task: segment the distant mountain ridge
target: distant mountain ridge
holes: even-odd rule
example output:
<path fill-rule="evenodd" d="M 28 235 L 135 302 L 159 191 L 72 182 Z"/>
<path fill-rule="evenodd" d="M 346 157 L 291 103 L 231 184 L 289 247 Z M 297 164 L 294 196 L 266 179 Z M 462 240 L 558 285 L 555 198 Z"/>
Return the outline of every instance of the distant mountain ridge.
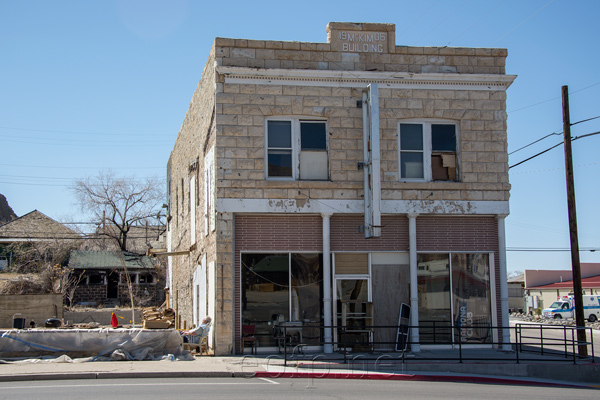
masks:
<path fill-rule="evenodd" d="M 1 194 L 0 195 L 0 225 L 7 223 L 17 218 L 17 216 L 9 205 L 7 200 L 5 196 Z"/>

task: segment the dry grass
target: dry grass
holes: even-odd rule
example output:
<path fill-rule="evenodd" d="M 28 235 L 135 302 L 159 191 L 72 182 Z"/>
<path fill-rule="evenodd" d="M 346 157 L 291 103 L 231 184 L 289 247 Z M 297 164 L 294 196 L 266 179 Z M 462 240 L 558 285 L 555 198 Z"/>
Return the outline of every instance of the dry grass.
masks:
<path fill-rule="evenodd" d="M 2 272 L 0 275 L 0 292 L 3 291 L 4 287 L 12 281 L 16 281 L 20 279 L 27 279 L 36 282 L 40 280 L 38 274 L 22 274 L 16 273 Z"/>

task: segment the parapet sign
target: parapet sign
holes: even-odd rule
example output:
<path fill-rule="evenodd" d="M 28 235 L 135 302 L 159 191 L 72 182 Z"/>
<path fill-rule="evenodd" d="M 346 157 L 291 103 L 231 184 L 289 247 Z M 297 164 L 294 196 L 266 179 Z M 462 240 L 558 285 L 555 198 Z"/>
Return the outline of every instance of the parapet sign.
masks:
<path fill-rule="evenodd" d="M 376 54 L 393 53 L 395 49 L 395 24 L 355 23 L 337 23 L 333 22 L 328 25 L 328 40 L 331 44 L 332 50 L 347 53 L 372 53 Z"/>

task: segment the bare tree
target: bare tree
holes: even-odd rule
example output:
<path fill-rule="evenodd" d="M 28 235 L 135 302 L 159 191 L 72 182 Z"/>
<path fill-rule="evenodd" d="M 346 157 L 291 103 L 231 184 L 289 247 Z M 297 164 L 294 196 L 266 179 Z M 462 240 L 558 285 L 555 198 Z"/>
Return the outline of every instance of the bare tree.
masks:
<path fill-rule="evenodd" d="M 13 254 L 13 262 L 12 271 L 20 273 L 42 273 L 46 268 L 51 268 L 55 265 L 66 265 L 71 251 L 78 248 L 81 244 L 81 240 L 73 238 L 64 238 L 56 235 L 42 240 L 30 240 L 12 243 L 7 247 Z"/>
<path fill-rule="evenodd" d="M 132 228 L 142 226 L 148 223 L 155 225 L 160 221 L 160 211 L 165 197 L 162 190 L 163 184 L 156 178 L 147 178 L 140 181 L 134 177 L 118 177 L 111 171 L 101 172 L 97 177 L 90 177 L 75 181 L 73 189 L 82 211 L 90 215 L 92 222 L 97 223 L 100 228 L 98 233 L 106 237 L 113 239 L 121 251 L 128 251 L 128 236 Z"/>

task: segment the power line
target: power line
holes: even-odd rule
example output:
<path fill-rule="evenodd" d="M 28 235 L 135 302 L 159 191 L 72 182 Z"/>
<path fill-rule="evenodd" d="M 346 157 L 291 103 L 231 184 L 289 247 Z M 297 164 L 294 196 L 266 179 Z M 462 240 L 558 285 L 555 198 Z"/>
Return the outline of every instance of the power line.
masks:
<path fill-rule="evenodd" d="M 117 133 L 95 132 L 69 131 L 65 130 L 58 130 L 38 129 L 24 128 L 14 127 L 0 126 L 0 129 L 4 129 L 24 131 L 38 132 L 57 133 L 71 134 L 84 135 L 92 135 L 113 136 L 117 136 L 121 137 L 126 136 L 130 136 L 149 137 L 153 136 L 160 137 L 165 137 L 161 134 L 129 134 Z"/>
<path fill-rule="evenodd" d="M 561 135 L 562 133 L 563 132 L 557 133 L 556 132 L 547 135 L 539 139 L 524 146 L 509 153 L 507 154 L 510 155 L 511 155 L 534 144 L 542 140 L 554 135 Z"/>
<path fill-rule="evenodd" d="M 424 11 L 418 18 L 414 19 L 412 23 L 402 32 L 398 35 L 398 39 L 399 38 L 407 32 L 431 10 L 440 0 L 438 0 L 436 1 L 430 5 L 431 6 Z"/>
<path fill-rule="evenodd" d="M 24 167 L 41 168 L 48 169 L 46 168 L 66 169 L 106 169 L 106 166 L 93 167 L 85 166 L 60 166 L 34 165 L 30 165 L 8 164 L 0 163 L 0 166 Z M 113 166 L 110 168 L 122 170 L 131 169 L 165 169 L 167 168 L 162 166 L 160 167 L 115 167 Z"/>
<path fill-rule="evenodd" d="M 572 250 L 569 248 L 538 248 L 516 247 L 507 247 L 505 251 L 518 252 L 569 252 Z M 593 252 L 600 251 L 600 248 L 580 248 L 579 251 L 582 252 Z"/>
<path fill-rule="evenodd" d="M 67 180 L 71 181 L 81 179 L 81 177 L 55 177 L 37 176 L 15 175 L 10 175 L 0 174 L 0 177 L 9 178 L 16 178 L 33 179 L 56 180 Z M 128 180 L 134 180 L 138 181 L 141 180 L 152 179 L 156 177 L 148 176 L 146 177 L 136 177 L 128 178 Z"/>
<path fill-rule="evenodd" d="M 491 9 L 481 17 L 478 19 L 466 29 L 447 43 L 446 46 L 450 45 L 452 43 L 457 39 L 470 30 L 486 17 L 502 5 L 506 0 L 500 0 L 496 6 Z"/>
<path fill-rule="evenodd" d="M 552 0 L 540 8 L 531 15 L 524 20 L 506 33 L 493 43 L 491 44 L 494 45 L 504 38 L 517 29 L 522 25 L 531 19 L 549 5 L 555 1 L 553 0 Z"/>
<path fill-rule="evenodd" d="M 561 132 L 556 132 L 549 134 L 526 145 L 507 154 L 511 155 L 538 142 L 551 136 L 556 135 L 561 135 L 563 134 L 562 130 Z M 573 123 L 571 123 L 571 127 L 572 126 L 576 125 L 580 123 L 586 122 L 600 118 L 600 116 L 595 116 L 597 117 L 590 118 Z"/>
<path fill-rule="evenodd" d="M 573 123 L 571 123 L 571 127 L 572 126 L 576 125 L 580 123 L 586 122 L 600 118 L 600 116 L 595 116 L 597 117 L 590 118 Z"/>
<path fill-rule="evenodd" d="M 441 25 L 445 22 L 463 7 L 468 1 L 469 0 L 465 0 L 463 3 L 452 12 L 448 14 L 445 18 L 436 25 L 428 32 L 423 36 L 414 42 L 418 43 L 430 34 Z"/>
<path fill-rule="evenodd" d="M 523 163 L 539 156 L 565 143 L 561 141 L 557 144 L 553 146 L 522 161 L 509 167 L 509 169 L 517 166 Z M 573 141 L 587 137 L 588 137 L 600 134 L 600 131 L 599 131 L 591 133 L 582 135 L 574 137 L 571 140 Z"/>
<path fill-rule="evenodd" d="M 575 137 L 571 140 L 574 141 L 583 138 L 600 134 L 600 131 L 596 131 L 598 132 L 595 132 L 578 136 Z"/>
<path fill-rule="evenodd" d="M 546 100 L 536 103 L 517 109 L 508 111 L 508 113 L 511 113 L 519 111 L 539 105 L 559 99 L 561 99 L 561 96 L 557 96 L 550 99 Z M 596 83 L 592 84 L 583 88 L 570 92 L 569 91 L 569 95 L 571 95 L 588 89 L 595 86 L 600 85 L 600 81 Z"/>
<path fill-rule="evenodd" d="M 49 142 L 43 142 L 39 140 L 27 141 L 4 139 L 3 138 L 3 142 L 18 143 L 30 144 L 43 145 L 65 146 L 65 143 Z M 87 144 L 69 143 L 68 146 L 71 147 L 110 147 L 114 148 L 115 143 L 101 142 L 97 143 L 107 143 L 105 144 Z M 137 147 L 164 147 L 166 144 L 148 144 L 137 142 L 119 142 L 119 144 L 133 144 Z"/>
<path fill-rule="evenodd" d="M 563 142 L 559 142 L 559 143 L 551 147 L 524 160 L 518 163 L 508 167 L 510 169 L 524 163 L 545 153 L 563 144 Z"/>

